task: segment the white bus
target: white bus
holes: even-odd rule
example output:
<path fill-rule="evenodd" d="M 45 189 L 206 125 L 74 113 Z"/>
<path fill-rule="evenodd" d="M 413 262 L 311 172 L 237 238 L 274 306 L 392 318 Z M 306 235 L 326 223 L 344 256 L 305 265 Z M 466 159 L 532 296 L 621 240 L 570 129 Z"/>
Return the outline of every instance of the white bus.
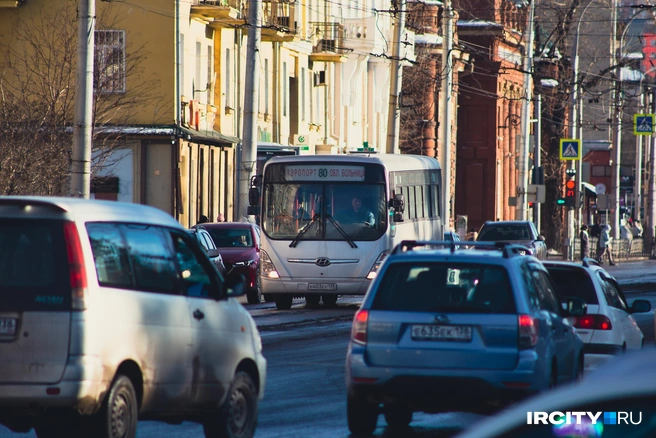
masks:
<path fill-rule="evenodd" d="M 444 237 L 441 209 L 441 167 L 436 159 L 424 156 L 399 154 L 377 155 L 352 155 L 280 156 L 272 158 L 266 163 L 262 175 L 254 178 L 249 197 L 249 213 L 258 215 L 261 232 L 260 281 L 262 293 L 268 301 L 275 299 L 277 309 L 290 309 L 294 297 L 305 297 L 307 304 L 316 305 L 322 299 L 326 306 L 335 305 L 338 295 L 364 295 L 383 258 L 399 241 L 409 239 L 440 240 Z"/>

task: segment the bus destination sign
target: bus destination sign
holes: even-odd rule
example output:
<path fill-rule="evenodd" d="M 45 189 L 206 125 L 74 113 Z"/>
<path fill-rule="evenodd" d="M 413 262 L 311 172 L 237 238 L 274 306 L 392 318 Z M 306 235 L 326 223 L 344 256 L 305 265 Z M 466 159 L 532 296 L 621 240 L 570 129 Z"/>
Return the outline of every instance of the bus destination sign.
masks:
<path fill-rule="evenodd" d="M 335 165 L 289 165 L 285 167 L 285 177 L 287 181 L 321 181 L 340 182 L 365 181 L 365 166 Z"/>

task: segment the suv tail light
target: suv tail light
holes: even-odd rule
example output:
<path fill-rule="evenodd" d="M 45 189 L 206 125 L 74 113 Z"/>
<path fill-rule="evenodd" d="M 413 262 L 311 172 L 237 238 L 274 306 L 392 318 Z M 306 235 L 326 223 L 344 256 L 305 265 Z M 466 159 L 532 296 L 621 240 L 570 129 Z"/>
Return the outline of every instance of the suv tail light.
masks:
<path fill-rule="evenodd" d="M 352 341 L 359 344 L 364 345 L 367 343 L 367 334 L 368 314 L 368 310 L 359 310 L 354 317 L 351 334 Z"/>
<path fill-rule="evenodd" d="M 576 318 L 573 324 L 575 328 L 583 329 L 606 330 L 612 330 L 612 325 L 610 319 L 606 315 L 594 314 L 583 315 Z"/>
<path fill-rule="evenodd" d="M 518 315 L 518 345 L 519 349 L 526 349 L 534 347 L 536 345 L 538 338 L 538 320 L 530 315 Z"/>
<path fill-rule="evenodd" d="M 66 242 L 66 246 L 69 269 L 69 275 L 71 291 L 72 305 L 72 310 L 82 310 L 86 309 L 86 298 L 88 285 L 81 243 L 76 226 L 74 222 L 64 222 L 64 234 Z"/>

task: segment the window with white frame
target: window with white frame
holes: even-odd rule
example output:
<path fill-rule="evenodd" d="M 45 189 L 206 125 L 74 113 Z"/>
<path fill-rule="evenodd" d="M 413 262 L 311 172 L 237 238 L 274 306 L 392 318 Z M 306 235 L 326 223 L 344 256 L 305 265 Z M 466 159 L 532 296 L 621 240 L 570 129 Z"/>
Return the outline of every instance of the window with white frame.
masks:
<path fill-rule="evenodd" d="M 95 77 L 95 89 L 102 93 L 124 93 L 126 90 L 126 70 L 125 47 L 125 31 L 121 30 L 99 30 L 95 32 L 95 39 L 94 43 L 95 47 L 94 67 Z"/>

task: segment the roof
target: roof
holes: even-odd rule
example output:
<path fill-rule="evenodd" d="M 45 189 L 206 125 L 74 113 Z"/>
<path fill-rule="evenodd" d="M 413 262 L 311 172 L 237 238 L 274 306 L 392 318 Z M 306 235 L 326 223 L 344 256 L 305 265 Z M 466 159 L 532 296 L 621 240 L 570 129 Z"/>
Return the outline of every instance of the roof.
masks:
<path fill-rule="evenodd" d="M 70 213 L 74 220 L 89 221 L 96 221 L 100 222 L 114 220 L 136 223 L 149 223 L 178 228 L 184 228 L 172 216 L 160 209 L 150 206 L 123 202 L 67 197 L 25 196 L 0 196 L 0 206 L 8 204 L 20 205 L 25 207 L 43 205 L 50 205 L 57 208 L 62 212 Z"/>
<path fill-rule="evenodd" d="M 144 125 L 106 125 L 94 128 L 94 133 L 102 135 L 146 136 L 169 136 L 184 137 L 188 140 L 200 144 L 204 144 L 218 146 L 233 146 L 241 141 L 238 137 L 228 136 L 214 130 L 201 130 L 197 131 L 182 127 L 178 127 L 174 125 L 156 125 L 152 126 Z"/>
<path fill-rule="evenodd" d="M 324 163 L 328 162 L 347 163 L 378 163 L 389 167 L 389 170 L 405 170 L 428 169 L 441 169 L 439 161 L 434 158 L 426 156 L 406 154 L 337 154 L 335 155 L 300 155 L 276 156 L 267 161 L 267 165 L 275 163 Z"/>

